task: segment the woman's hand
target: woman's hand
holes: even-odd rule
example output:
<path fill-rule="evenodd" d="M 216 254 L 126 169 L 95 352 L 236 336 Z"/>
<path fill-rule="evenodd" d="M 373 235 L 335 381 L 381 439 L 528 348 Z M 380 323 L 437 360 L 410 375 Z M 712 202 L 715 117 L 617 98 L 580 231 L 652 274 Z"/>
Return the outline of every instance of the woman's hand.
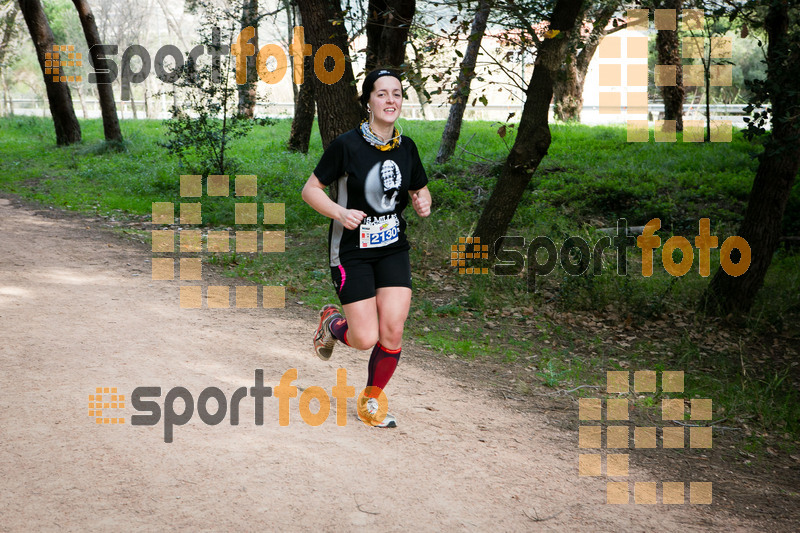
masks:
<path fill-rule="evenodd" d="M 419 194 L 422 190 L 412 194 L 412 204 L 417 214 L 421 217 L 426 217 L 430 215 L 430 209 L 431 203 L 430 199 L 429 194 Z M 427 192 L 427 189 L 423 189 L 423 190 Z"/>
<path fill-rule="evenodd" d="M 362 221 L 367 215 L 362 211 L 354 209 L 346 209 L 342 208 L 337 219 L 346 229 L 351 230 L 356 229 Z"/>
<path fill-rule="evenodd" d="M 367 215 L 363 212 L 358 210 L 349 210 L 332 201 L 325 192 L 325 187 L 312 172 L 302 191 L 302 199 L 318 212 L 323 215 L 339 222 L 349 230 L 355 229 Z"/>

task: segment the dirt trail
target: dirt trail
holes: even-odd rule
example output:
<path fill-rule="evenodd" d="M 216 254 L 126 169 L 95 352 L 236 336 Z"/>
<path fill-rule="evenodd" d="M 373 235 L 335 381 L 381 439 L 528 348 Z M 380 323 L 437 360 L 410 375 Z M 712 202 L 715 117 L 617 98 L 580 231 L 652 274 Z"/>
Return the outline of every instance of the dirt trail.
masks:
<path fill-rule="evenodd" d="M 286 369 L 298 369 L 298 387 L 321 386 L 330 393 L 340 367 L 348 370 L 348 382 L 359 390 L 365 381 L 367 353 L 339 347 L 330 363 L 321 362 L 310 353 L 309 338 L 315 323 L 307 310 L 180 310 L 177 283 L 150 280 L 150 253 L 109 233 L 89 228 L 80 220 L 44 218 L 0 200 L 0 531 L 117 529 L 128 530 L 307 530 L 340 531 L 375 527 L 392 531 L 491 530 L 495 531 L 568 530 L 616 531 L 755 530 L 755 526 L 719 512 L 712 506 L 606 505 L 604 478 L 579 478 L 577 435 L 552 428 L 543 417 L 517 413 L 482 390 L 470 390 L 456 380 L 424 370 L 414 362 L 425 354 L 409 348 L 387 392 L 400 427 L 391 431 L 368 428 L 353 417 L 354 400 L 349 400 L 347 426 L 337 427 L 333 410 L 324 424 L 312 428 L 300 419 L 297 397 L 291 400 L 291 424 L 279 427 L 276 398 L 265 399 L 264 426 L 255 426 L 252 397 L 241 400 L 240 425 L 205 425 L 196 413 L 188 424 L 175 428 L 174 443 L 164 443 L 163 420 L 155 427 L 130 426 L 131 406 L 117 412 L 126 419 L 125 425 L 96 425 L 87 412 L 88 396 L 99 386 L 116 387 L 128 397 L 136 386 L 161 386 L 163 402 L 168 389 L 183 385 L 196 397 L 205 387 L 218 386 L 229 398 L 236 387 L 253 387 L 255 369 L 263 369 L 265 384 L 275 387 Z M 649 480 L 648 473 L 632 471 L 630 480 Z"/>

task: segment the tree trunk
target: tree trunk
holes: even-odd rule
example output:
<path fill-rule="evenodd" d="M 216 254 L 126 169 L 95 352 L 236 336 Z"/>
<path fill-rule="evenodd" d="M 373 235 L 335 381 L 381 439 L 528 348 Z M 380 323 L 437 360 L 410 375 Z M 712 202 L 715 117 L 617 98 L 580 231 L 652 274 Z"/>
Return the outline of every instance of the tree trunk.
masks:
<path fill-rule="evenodd" d="M 351 60 L 349 56 L 348 38 L 346 32 L 339 0 L 297 0 L 304 26 L 306 39 L 312 46 L 312 50 L 315 55 L 320 47 L 325 44 L 331 44 L 337 47 L 345 57 L 342 77 L 329 84 L 324 82 L 316 75 L 309 72 L 306 79 L 314 84 L 314 96 L 317 106 L 318 121 L 323 148 L 327 148 L 331 141 L 344 132 L 358 126 L 363 116 L 363 111 L 358 101 Z M 328 58 L 326 62 L 331 70 L 334 62 L 332 58 Z M 337 62 L 336 69 L 342 68 Z"/>
<path fill-rule="evenodd" d="M 148 119 L 152 118 L 151 115 L 150 103 L 149 103 L 147 83 L 145 79 L 143 91 L 143 95 L 145 111 L 145 118 Z"/>
<path fill-rule="evenodd" d="M 18 6 L 13 1 L 2 22 L 2 38 L 0 41 L 0 80 L 3 86 L 3 104 L 0 110 L 0 115 L 5 115 L 11 107 L 8 103 L 9 101 L 9 96 L 7 83 L 7 79 L 5 75 L 6 60 L 12 39 L 16 34 L 16 21 L 19 10 Z"/>
<path fill-rule="evenodd" d="M 705 97 L 705 108 L 706 124 L 704 142 L 710 142 L 711 125 L 710 102 L 710 67 L 711 65 L 710 48 L 709 46 L 709 56 L 707 62 L 704 62 Z"/>
<path fill-rule="evenodd" d="M 50 55 L 53 51 L 54 38 L 47 19 L 39 0 L 19 0 L 22 12 L 33 41 L 44 80 L 58 145 L 68 145 L 81 141 L 81 132 L 79 123 L 75 114 L 69 89 L 66 82 L 58 81 L 53 81 L 53 75 L 46 72 L 52 67 L 45 67 L 45 61 L 52 61 L 46 58 L 46 54 Z"/>
<path fill-rule="evenodd" d="M 294 28 L 298 25 L 296 20 L 297 14 L 296 15 L 297 8 L 295 0 L 282 0 L 287 13 L 287 42 L 291 42 L 294 34 Z M 297 84 L 292 82 L 293 100 L 296 104 L 300 92 Z M 294 55 L 289 53 L 289 72 L 294 72 Z"/>
<path fill-rule="evenodd" d="M 120 127 L 111 83 L 108 74 L 97 74 L 97 85 L 96 85 L 103 122 L 105 141 L 121 142 L 123 139 Z M 102 44 L 93 14 L 86 0 L 73 0 L 80 19 L 89 50 L 91 63 L 95 71 L 102 70 L 108 70 L 108 65 L 106 59 L 100 59 L 99 45 Z"/>
<path fill-rule="evenodd" d="M 366 27 L 367 40 L 365 70 L 367 72 L 379 67 L 387 67 L 405 71 L 405 52 L 409 29 L 415 13 L 415 0 L 369 0 Z"/>
<path fill-rule="evenodd" d="M 683 86 L 682 67 L 682 61 L 679 37 L 677 30 L 658 30 L 656 38 L 657 60 L 659 65 L 672 65 L 676 67 L 676 85 L 659 87 L 664 103 L 664 120 L 676 121 L 676 131 L 683 131 L 683 109 L 685 97 L 685 90 Z M 683 0 L 663 0 L 659 7 L 676 10 L 676 28 L 677 26 L 677 17 L 682 8 Z"/>
<path fill-rule="evenodd" d="M 89 118 L 87 109 L 85 101 L 83 87 L 79 86 L 77 89 L 77 91 L 82 112 L 83 119 L 87 119 Z"/>
<path fill-rule="evenodd" d="M 13 101 L 10 96 L 8 85 L 7 78 L 4 71 L 0 71 L 0 83 L 3 89 L 3 101 L 2 112 L 0 115 L 7 116 L 13 116 Z"/>
<path fill-rule="evenodd" d="M 315 113 L 314 88 L 313 79 L 305 78 L 304 83 L 299 85 L 292 83 L 294 95 L 294 115 L 287 147 L 291 151 L 303 153 L 307 153 L 308 151 Z M 287 37 L 287 42 L 293 39 L 297 7 L 295 1 L 284 0 L 287 11 L 287 19 L 289 23 Z M 313 72 L 313 58 L 305 55 L 303 68 L 309 77 Z M 294 55 L 290 53 L 291 71 L 294 71 Z"/>
<path fill-rule="evenodd" d="M 491 246 L 504 235 L 533 173 L 547 152 L 551 141 L 548 119 L 549 108 L 553 93 L 553 80 L 564 59 L 569 33 L 575 25 L 583 0 L 557 0 L 553 10 L 550 29 L 560 31 L 552 38 L 545 39 L 539 46 L 536 61 L 526 92 L 526 99 L 514 145 L 505 163 L 503 170 L 478 222 L 474 236 Z"/>
<path fill-rule="evenodd" d="M 770 2 L 765 25 L 768 35 L 767 72 L 766 84 L 772 109 L 772 130 L 760 159 L 744 219 L 737 234 L 747 241 L 751 249 L 751 262 L 746 272 L 738 277 L 729 276 L 721 267 L 717 271 L 701 299 L 701 308 L 710 314 L 723 315 L 733 312 L 745 313 L 750 309 L 762 285 L 774 253 L 778 247 L 784 211 L 800 165 L 800 104 L 796 96 L 800 91 L 800 82 L 797 73 L 800 69 L 800 46 L 789 38 L 789 14 L 786 2 Z"/>
<path fill-rule="evenodd" d="M 0 69 L 0 85 L 2 85 L 3 91 L 3 95 L 2 108 L 0 108 L 0 116 L 4 116 L 8 115 L 8 90 L 4 72 Z"/>
<path fill-rule="evenodd" d="M 442 139 L 436 159 L 436 163 L 444 163 L 452 157 L 460 134 L 464 113 L 470 92 L 471 82 L 475 75 L 475 67 L 481 44 L 486 28 L 492 0 L 481 0 L 474 17 L 468 40 L 468 45 L 461 63 L 455 89 L 451 98 L 451 105 L 447 122 L 445 126 Z"/>
<path fill-rule="evenodd" d="M 580 31 L 572 32 L 567 45 L 566 56 L 553 83 L 553 92 L 554 114 L 558 120 L 580 122 L 580 117 L 583 105 L 583 94 L 586 75 L 592 59 L 601 41 L 607 34 L 616 32 L 624 28 L 624 24 L 618 26 L 610 31 L 606 29 L 609 22 L 619 5 L 620 1 L 611 1 L 600 7 L 599 11 L 582 10 L 578 20 L 584 21 L 588 14 L 591 19 L 592 29 L 586 34 Z"/>
<path fill-rule="evenodd" d="M 409 44 L 414 53 L 413 61 L 408 61 L 408 67 L 406 71 L 406 79 L 417 95 L 421 110 L 424 120 L 433 120 L 434 118 L 431 111 L 430 96 L 425 88 L 425 78 L 423 74 L 422 67 L 426 62 L 423 54 L 418 51 L 413 39 L 409 39 Z"/>
<path fill-rule="evenodd" d="M 430 99 L 425 90 L 421 68 L 418 68 L 419 62 L 415 62 L 414 65 L 410 65 L 407 74 L 407 79 L 410 85 L 414 90 L 420 103 L 421 112 L 424 120 L 433 120 L 433 116 L 431 113 Z M 420 58 L 417 55 L 417 60 Z"/>
<path fill-rule="evenodd" d="M 172 118 L 175 118 L 182 115 L 183 113 L 178 96 L 177 90 L 172 91 L 172 106 L 170 114 Z"/>
<path fill-rule="evenodd" d="M 253 118 L 257 99 L 256 91 L 257 87 L 258 77 L 256 62 L 257 54 L 259 49 L 258 38 L 258 0 L 244 0 L 241 21 L 241 28 L 253 26 L 255 33 L 250 41 L 255 47 L 256 53 L 246 57 L 246 83 L 238 86 L 238 112 L 243 115 L 251 119 Z"/>
<path fill-rule="evenodd" d="M 567 59 L 561 70 L 560 75 L 561 80 L 554 84 L 553 90 L 554 94 L 553 98 L 554 102 L 554 115 L 557 120 L 562 121 L 571 121 L 580 123 L 580 117 L 582 110 L 583 102 L 584 76 L 581 76 L 577 69 L 573 60 Z"/>
<path fill-rule="evenodd" d="M 314 85 L 310 79 L 306 79 L 304 83 L 300 86 L 295 102 L 294 117 L 292 123 L 290 137 L 288 144 L 288 150 L 307 154 L 309 146 L 315 112 Z M 304 68 L 307 73 L 313 72 L 313 61 L 311 57 L 307 55 L 304 62 Z"/>

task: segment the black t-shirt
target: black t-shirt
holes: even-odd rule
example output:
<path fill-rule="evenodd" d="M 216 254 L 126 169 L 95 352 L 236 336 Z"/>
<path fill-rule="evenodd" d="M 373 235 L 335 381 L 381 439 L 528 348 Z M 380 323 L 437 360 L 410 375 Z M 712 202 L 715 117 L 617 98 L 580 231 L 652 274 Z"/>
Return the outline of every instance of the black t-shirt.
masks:
<path fill-rule="evenodd" d="M 357 128 L 339 136 L 329 145 L 315 169 L 314 173 L 321 183 L 331 187 L 331 197 L 340 205 L 348 209 L 358 209 L 368 214 L 357 229 L 349 230 L 336 220 L 332 220 L 329 233 L 330 266 L 339 266 L 344 259 L 373 258 L 409 249 L 405 234 L 406 223 L 402 214 L 409 201 L 408 191 L 422 189 L 428 181 L 415 144 L 410 138 L 403 136 L 399 146 L 389 151 L 382 151 L 369 144 Z"/>

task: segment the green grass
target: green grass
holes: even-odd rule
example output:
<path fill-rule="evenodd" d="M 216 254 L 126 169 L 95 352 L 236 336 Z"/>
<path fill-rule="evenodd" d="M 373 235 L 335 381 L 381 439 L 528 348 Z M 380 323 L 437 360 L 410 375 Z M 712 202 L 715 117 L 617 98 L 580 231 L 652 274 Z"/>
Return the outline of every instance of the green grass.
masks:
<path fill-rule="evenodd" d="M 165 130 L 159 121 L 121 121 L 127 150 L 119 155 L 103 150 L 101 121 L 82 121 L 85 142 L 81 145 L 62 148 L 55 147 L 52 142 L 52 125 L 40 119 L 27 117 L 4 120 L 0 148 L 3 158 L 0 185 L 3 189 L 46 204 L 88 213 L 108 214 L 121 212 L 128 215 L 148 216 L 154 201 L 179 202 L 179 176 L 188 172 L 156 144 Z M 286 201 L 287 224 L 293 227 L 308 226 L 307 221 L 313 220 L 313 211 L 299 199 L 299 189 L 315 165 L 321 148 L 318 140 L 312 142 L 316 155 L 291 154 L 285 150 L 280 139 L 287 138 L 290 124 L 284 121 L 273 127 L 256 127 L 246 141 L 233 145 L 232 155 L 241 160 L 244 174 L 258 174 L 259 202 Z M 212 226 L 233 225 L 232 201 L 210 198 L 203 201 L 203 223 Z"/>
<path fill-rule="evenodd" d="M 424 220 L 407 210 L 415 290 L 406 335 L 442 354 L 470 360 L 479 359 L 518 370 L 520 391 L 534 385 L 564 389 L 603 383 L 606 369 L 683 369 L 693 377 L 687 381 L 687 397 L 711 398 L 732 421 L 741 420 L 772 433 L 800 436 L 797 367 L 791 367 L 790 356 L 772 358 L 769 343 L 775 338 L 796 352 L 800 311 L 800 255 L 780 250 L 776 255 L 755 305 L 748 315 L 728 324 L 695 315 L 693 310 L 709 279 L 699 276 L 697 253 L 690 273 L 676 279 L 661 267 L 661 248 L 655 251 L 655 272 L 651 278 L 641 276 L 641 250 L 628 248 L 627 275 L 618 275 L 613 251 L 606 255 L 599 274 L 568 275 L 561 267 L 535 280 L 536 291 L 529 291 L 525 272 L 517 276 L 459 276 L 450 265 L 450 246 L 471 233 L 500 172 L 516 129 L 511 128 L 504 141 L 497 134 L 498 123 L 465 122 L 454 159 L 443 165 L 434 164 L 444 123 L 405 121 L 404 132 L 416 141 L 429 176 L 434 208 L 432 217 Z M 536 236 L 548 236 L 559 248 L 568 236 L 581 236 L 591 247 L 603 236 L 597 228 L 614 227 L 621 217 L 632 227 L 660 217 L 662 245 L 670 235 L 696 236 L 699 218 L 711 218 L 711 232 L 723 239 L 735 233 L 744 212 L 760 149 L 736 134 L 732 143 L 627 143 L 625 128 L 554 125 L 551 149 L 527 187 L 507 234 L 523 236 L 527 244 Z M 51 121 L 32 117 L 0 118 L 0 190 L 49 206 L 124 219 L 149 220 L 152 202 L 179 202 L 179 176 L 187 172 L 157 144 L 166 129 L 158 121 L 122 121 L 125 142 L 121 152 L 103 142 L 100 120 L 82 121 L 84 142 L 76 146 L 56 148 Z M 242 173 L 258 175 L 258 202 L 285 202 L 287 246 L 283 254 L 207 254 L 205 261 L 222 266 L 226 274 L 265 284 L 285 285 L 288 298 L 314 308 L 335 299 L 325 260 L 327 222 L 300 199 L 300 190 L 323 152 L 316 131 L 307 155 L 285 151 L 291 122 L 282 119 L 272 126 L 255 127 L 248 137 L 230 146 L 230 155 L 240 160 Z M 712 348 L 682 331 L 648 338 L 646 333 L 629 342 L 609 341 L 610 331 L 585 322 L 641 325 L 682 320 L 703 331 L 728 332 L 730 340 Z M 203 224 L 208 227 L 234 227 L 232 198 L 203 198 Z M 800 234 L 800 181 L 792 192 L 783 225 L 784 234 Z M 719 263 L 718 251 L 712 253 L 712 271 Z M 593 389 L 580 389 L 575 394 L 590 395 Z"/>

